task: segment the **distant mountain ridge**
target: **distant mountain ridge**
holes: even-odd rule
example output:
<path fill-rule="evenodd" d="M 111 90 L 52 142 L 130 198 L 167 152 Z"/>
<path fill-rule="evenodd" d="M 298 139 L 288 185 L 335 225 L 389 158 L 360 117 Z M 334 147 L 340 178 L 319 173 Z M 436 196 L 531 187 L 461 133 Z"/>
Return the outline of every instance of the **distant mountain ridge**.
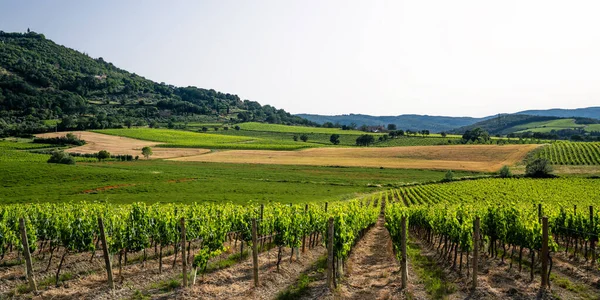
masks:
<path fill-rule="evenodd" d="M 410 114 L 395 116 L 374 116 L 359 114 L 339 115 L 331 116 L 308 114 L 297 114 L 297 116 L 304 118 L 310 121 L 322 124 L 328 122 L 335 124 L 338 123 L 342 125 L 350 125 L 353 123 L 360 127 L 361 125 L 374 126 L 392 124 L 396 124 L 399 129 L 421 130 L 426 129 L 435 132 L 448 131 L 452 129 L 473 124 L 487 119 L 492 117 L 481 118 L 434 116 Z"/>
<path fill-rule="evenodd" d="M 334 115 L 302 114 L 295 115 L 320 124 L 330 122 L 334 124 L 349 125 L 353 123 L 359 126 L 363 125 L 372 126 L 395 124 L 399 129 L 422 130 L 429 130 L 433 132 L 439 132 L 446 131 L 459 132 L 463 127 L 467 128 L 471 125 L 498 118 L 498 116 L 503 116 L 526 115 L 529 117 L 516 117 L 520 122 L 532 116 L 539 117 L 570 118 L 570 117 L 579 118 L 585 118 L 600 119 L 600 107 L 587 107 L 589 108 L 567 109 L 529 110 L 519 112 L 512 114 L 498 114 L 481 118 L 419 115 L 415 114 L 406 114 L 395 116 L 375 116 L 360 114 Z M 547 118 L 533 118 L 533 120 L 547 120 Z"/>

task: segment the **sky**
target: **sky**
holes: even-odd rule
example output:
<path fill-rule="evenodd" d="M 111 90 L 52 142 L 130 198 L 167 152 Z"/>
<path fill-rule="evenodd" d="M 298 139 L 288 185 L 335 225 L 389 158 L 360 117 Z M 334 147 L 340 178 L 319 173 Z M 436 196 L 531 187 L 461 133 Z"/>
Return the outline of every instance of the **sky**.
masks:
<path fill-rule="evenodd" d="M 284 109 L 292 113 L 335 114 L 358 113 L 376 115 L 418 114 L 479 117 L 529 109 L 574 108 L 600 105 L 600 1 L 506 0 L 501 1 L 461 0 L 366 1 L 344 0 L 246 0 L 136 1 L 118 0 L 88 1 L 0 0 L 0 30 L 7 32 L 24 32 L 29 28 L 61 44 L 96 57 L 101 57 L 121 68 L 155 81 L 181 86 L 194 86 L 213 89 Z"/>

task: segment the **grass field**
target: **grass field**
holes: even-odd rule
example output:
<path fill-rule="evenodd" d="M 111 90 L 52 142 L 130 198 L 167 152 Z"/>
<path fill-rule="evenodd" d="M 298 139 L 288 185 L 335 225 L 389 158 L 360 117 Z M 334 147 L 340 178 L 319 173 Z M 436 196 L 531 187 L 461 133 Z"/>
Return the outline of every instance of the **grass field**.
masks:
<path fill-rule="evenodd" d="M 94 132 L 143 140 L 150 141 L 159 142 L 158 147 L 189 148 L 231 149 L 261 149 L 284 150 L 293 150 L 309 147 L 305 144 L 292 141 L 283 141 L 271 139 L 253 138 L 241 136 L 218 134 L 199 133 L 187 131 L 164 129 L 138 128 L 132 128 L 130 129 L 114 129 L 94 130 Z"/>
<path fill-rule="evenodd" d="M 507 145 L 503 146 L 489 145 L 461 145 L 459 146 L 440 146 L 369 148 L 316 148 L 297 151 L 258 151 L 243 150 L 221 151 L 198 156 L 176 158 L 177 161 L 192 161 L 238 163 L 301 165 L 371 167 L 450 170 L 464 170 L 486 172 L 495 172 L 504 165 L 513 165 L 522 160 L 530 151 L 539 145 Z"/>
<path fill-rule="evenodd" d="M 454 137 L 449 137 L 445 138 L 437 137 L 403 137 L 381 141 L 377 140 L 382 134 L 377 135 L 373 134 L 376 140 L 372 146 L 379 147 L 402 146 L 416 146 L 439 145 L 444 145 L 448 144 L 448 140 L 454 140 L 458 138 Z M 283 142 L 293 142 L 293 137 L 295 134 L 298 138 L 301 133 L 286 132 L 265 131 L 243 130 L 233 130 L 213 132 L 208 132 L 220 135 L 226 135 L 245 136 L 251 138 L 256 138 L 276 140 Z M 299 140 L 295 143 L 304 145 L 307 147 L 317 147 L 322 146 L 335 147 L 330 141 L 331 133 L 302 133 L 307 135 L 308 139 L 306 143 Z M 356 146 L 356 139 L 360 136 L 367 133 L 358 131 L 358 134 L 340 134 L 339 140 L 340 142 L 336 147 L 352 146 Z"/>
<path fill-rule="evenodd" d="M 365 134 L 365 132 L 357 130 L 343 130 L 339 128 L 310 127 L 304 126 L 292 126 L 276 124 L 272 124 L 252 122 L 238 124 L 242 130 L 255 131 L 277 132 L 280 133 L 318 133 L 331 135 L 332 134 L 338 134 L 342 135 L 346 134 L 353 135 L 358 135 Z"/>
<path fill-rule="evenodd" d="M 520 133 L 529 131 L 534 132 L 548 133 L 553 130 L 572 129 L 579 128 L 583 128 L 587 131 L 600 131 L 600 124 L 594 124 L 588 125 L 580 124 L 576 124 L 574 119 L 560 119 L 556 120 L 535 122 L 525 124 L 513 127 L 516 131 L 516 133 Z"/>
<path fill-rule="evenodd" d="M 444 177 L 444 172 L 436 171 L 354 168 L 232 164 L 178 162 L 154 160 L 148 161 L 91 163 L 79 163 L 75 166 L 69 165 L 46 164 L 47 156 L 35 162 L 26 162 L 20 159 L 10 161 L 2 160 L 3 172 L 0 173 L 0 203 L 59 202 L 82 201 L 107 201 L 113 203 L 128 203 L 139 201 L 150 203 L 159 202 L 182 202 L 186 203 L 211 201 L 215 202 L 228 201 L 247 205 L 248 201 L 260 202 L 283 202 L 332 201 L 352 198 L 361 193 L 369 193 L 392 186 L 415 182 L 438 181 Z M 465 172 L 456 172 L 456 176 L 471 176 L 477 173 Z"/>

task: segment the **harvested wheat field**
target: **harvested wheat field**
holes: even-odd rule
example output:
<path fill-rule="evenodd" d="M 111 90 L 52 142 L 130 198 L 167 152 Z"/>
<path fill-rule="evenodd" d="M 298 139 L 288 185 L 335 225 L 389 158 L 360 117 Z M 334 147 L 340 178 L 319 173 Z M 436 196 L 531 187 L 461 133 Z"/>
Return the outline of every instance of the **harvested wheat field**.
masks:
<path fill-rule="evenodd" d="M 172 160 L 183 161 L 267 164 L 305 165 L 334 166 L 403 168 L 416 169 L 445 169 L 491 172 L 496 171 L 504 165 L 513 165 L 522 160 L 532 150 L 540 145 L 453 145 L 451 146 L 425 146 L 374 148 L 314 148 L 297 151 L 245 150 L 220 151 L 202 155 L 175 158 Z"/>
<path fill-rule="evenodd" d="M 85 154 L 96 153 L 102 150 L 106 150 L 114 155 L 126 155 L 141 156 L 141 149 L 146 146 L 152 147 L 153 154 L 150 158 L 155 159 L 159 159 L 198 155 L 211 151 L 207 149 L 181 148 L 161 148 L 153 147 L 162 143 L 156 142 L 139 140 L 130 138 L 108 135 L 85 131 L 77 131 L 75 132 L 62 132 L 39 134 L 35 136 L 44 138 L 65 136 L 68 133 L 73 133 L 81 139 L 86 141 L 86 145 L 70 148 L 64 151 L 71 153 L 80 153 Z"/>

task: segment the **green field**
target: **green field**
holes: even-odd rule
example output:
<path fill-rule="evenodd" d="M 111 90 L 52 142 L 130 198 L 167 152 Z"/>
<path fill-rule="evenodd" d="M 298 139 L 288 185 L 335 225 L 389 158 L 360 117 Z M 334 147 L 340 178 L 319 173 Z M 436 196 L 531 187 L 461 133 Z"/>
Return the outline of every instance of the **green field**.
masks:
<path fill-rule="evenodd" d="M 408 183 L 438 181 L 444 177 L 444 171 L 431 171 L 365 168 L 350 168 L 208 163 L 178 162 L 157 160 L 124 162 L 81 162 L 86 160 L 93 161 L 95 159 L 77 158 L 77 165 L 47 164 L 49 154 L 36 154 L 25 151 L 0 148 L 0 163 L 2 164 L 0 198 L 0 203 L 103 201 L 114 203 L 149 202 L 175 202 L 179 203 L 202 202 L 231 202 L 244 204 L 249 201 L 262 202 L 295 202 L 330 201 L 352 198 L 358 194 L 371 192 Z M 478 174 L 467 172 L 456 172 L 455 176 L 472 176 Z"/>
<path fill-rule="evenodd" d="M 553 164 L 560 165 L 600 165 L 600 143 L 584 142 L 575 142 L 561 141 L 559 142 L 555 142 L 543 148 L 537 155 L 547 159 Z"/>
<path fill-rule="evenodd" d="M 596 191 L 600 191 L 600 179 L 573 178 L 539 179 L 518 178 L 520 179 L 486 179 L 409 187 L 403 188 L 396 191 L 397 198 L 410 206 L 415 205 L 430 205 L 438 203 L 447 203 L 467 205 L 482 205 L 508 204 L 531 208 L 538 203 L 542 203 L 558 207 L 571 207 L 574 203 L 584 207 L 598 204 L 600 200 L 600 194 Z"/>
<path fill-rule="evenodd" d="M 358 135 L 365 134 L 365 132 L 357 130 L 343 130 L 339 128 L 310 127 L 304 126 L 292 126 L 276 124 L 272 124 L 252 122 L 238 124 L 242 130 L 257 131 L 276 132 L 281 133 L 319 133 L 331 135 L 332 134 L 341 134 Z"/>
<path fill-rule="evenodd" d="M 129 129 L 114 129 L 94 130 L 94 132 L 106 134 L 164 143 L 158 146 L 162 147 L 202 148 L 219 149 L 257 149 L 280 150 L 293 150 L 310 147 L 305 143 L 298 143 L 291 140 L 287 141 L 254 137 L 218 134 L 210 133 L 200 133 L 187 131 L 167 129 L 137 128 Z"/>
<path fill-rule="evenodd" d="M 537 122 L 533 122 L 513 127 L 516 131 L 515 133 L 531 132 L 535 132 L 548 133 L 554 130 L 570 129 L 581 128 L 585 128 L 586 131 L 599 131 L 600 127 L 600 124 L 594 124 L 588 125 L 580 124 L 576 124 L 574 119 L 559 119 L 557 120 L 545 121 Z"/>
<path fill-rule="evenodd" d="M 306 143 L 299 140 L 295 142 L 293 140 L 294 136 L 300 137 L 298 133 L 244 130 L 230 130 L 228 131 L 208 132 L 220 135 L 226 135 L 243 136 L 251 138 L 256 138 L 274 140 L 287 143 L 291 142 L 309 147 L 327 146 L 331 147 L 335 146 L 330 141 L 331 133 L 305 133 L 309 139 Z M 371 146 L 380 147 L 409 146 L 444 145 L 448 144 L 448 140 L 456 141 L 456 138 L 449 137 L 445 138 L 437 137 L 401 137 L 382 141 L 378 141 L 378 137 L 383 134 L 375 135 L 375 143 Z M 340 134 L 338 147 L 356 146 L 356 139 L 365 133 L 361 132 L 358 134 Z"/>

